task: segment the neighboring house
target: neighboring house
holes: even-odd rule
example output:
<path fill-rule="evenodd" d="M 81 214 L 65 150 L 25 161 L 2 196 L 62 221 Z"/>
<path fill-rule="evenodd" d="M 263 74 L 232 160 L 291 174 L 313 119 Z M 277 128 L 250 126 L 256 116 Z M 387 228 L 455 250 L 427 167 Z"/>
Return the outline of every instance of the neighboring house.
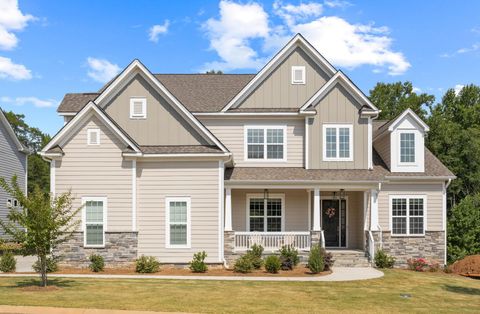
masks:
<path fill-rule="evenodd" d="M 29 151 L 18 139 L 15 134 L 14 131 L 6 118 L 1 108 L 0 109 L 0 177 L 5 179 L 9 183 L 11 182 L 11 178 L 16 175 L 20 187 L 24 188 L 25 193 L 27 190 L 27 160 Z M 14 199 L 1 188 L 0 189 L 0 219 L 6 221 L 9 210 L 9 204 L 17 206 L 17 200 Z M 0 238 L 5 236 L 3 229 L 0 226 Z"/>
<path fill-rule="evenodd" d="M 195 74 L 153 74 L 137 59 L 97 93 L 66 94 L 58 109 L 66 124 L 40 154 L 51 160 L 51 189 L 54 194 L 73 190 L 76 206 L 85 205 L 80 216 L 81 228 L 74 239 L 60 248 L 67 264 L 84 265 L 92 252 L 104 255 L 107 263 L 119 264 L 132 261 L 139 255 L 151 255 L 166 263 L 187 263 L 195 252 L 206 250 L 209 264 L 230 261 L 256 243 L 262 244 L 268 252 L 290 243 L 306 253 L 312 244 L 318 243 L 336 252 L 350 252 L 364 259 L 380 246 L 403 263 L 410 257 L 424 257 L 445 263 L 446 225 L 446 187 L 455 176 L 423 145 L 428 126 L 409 109 L 391 121 L 376 121 L 379 111 L 348 78 L 329 63 L 300 35 L 296 36 L 256 75 L 232 74 L 215 75 Z"/>

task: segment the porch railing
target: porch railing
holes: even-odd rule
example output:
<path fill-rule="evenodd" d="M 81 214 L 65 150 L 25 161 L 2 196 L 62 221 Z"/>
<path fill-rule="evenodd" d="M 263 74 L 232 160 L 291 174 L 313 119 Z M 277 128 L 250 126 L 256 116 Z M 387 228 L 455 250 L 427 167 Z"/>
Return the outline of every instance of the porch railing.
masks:
<path fill-rule="evenodd" d="M 262 245 L 266 251 L 275 251 L 286 245 L 292 245 L 299 250 L 309 250 L 311 242 L 310 237 L 310 232 L 235 232 L 235 251 L 241 251 L 248 250 L 252 245 L 257 244 Z"/>

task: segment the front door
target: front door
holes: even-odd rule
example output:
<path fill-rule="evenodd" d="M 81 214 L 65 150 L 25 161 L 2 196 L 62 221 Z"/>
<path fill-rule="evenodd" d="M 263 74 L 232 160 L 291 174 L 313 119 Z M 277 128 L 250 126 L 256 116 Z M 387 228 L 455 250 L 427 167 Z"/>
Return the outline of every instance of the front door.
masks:
<path fill-rule="evenodd" d="M 344 200 L 341 201 L 341 207 L 338 205 L 340 204 L 339 200 L 332 200 L 326 199 L 322 201 L 322 228 L 324 232 L 325 242 L 325 247 L 346 247 L 346 201 Z"/>

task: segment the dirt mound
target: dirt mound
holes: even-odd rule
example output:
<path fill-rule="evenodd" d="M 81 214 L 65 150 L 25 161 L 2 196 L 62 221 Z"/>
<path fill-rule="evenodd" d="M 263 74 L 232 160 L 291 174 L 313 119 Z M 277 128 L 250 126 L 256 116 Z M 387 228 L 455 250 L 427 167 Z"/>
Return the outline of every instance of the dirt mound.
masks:
<path fill-rule="evenodd" d="M 465 257 L 465 258 L 454 263 L 451 267 L 452 272 L 456 273 L 457 274 L 480 274 L 480 255 L 472 255 Z"/>

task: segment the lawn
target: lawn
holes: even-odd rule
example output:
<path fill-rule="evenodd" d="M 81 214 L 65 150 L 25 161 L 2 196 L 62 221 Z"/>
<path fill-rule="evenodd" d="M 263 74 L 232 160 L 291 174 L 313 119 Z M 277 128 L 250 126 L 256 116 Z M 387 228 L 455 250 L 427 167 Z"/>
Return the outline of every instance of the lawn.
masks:
<path fill-rule="evenodd" d="M 480 308 L 480 281 L 452 275 L 427 273 L 417 273 L 409 271 L 388 270 L 383 278 L 365 281 L 347 282 L 249 282 L 156 280 L 150 279 L 139 280 L 77 279 L 54 279 L 51 283 L 59 286 L 59 290 L 47 291 L 32 291 L 28 286 L 37 282 L 37 278 L 0 278 L 0 304 L 9 305 L 20 305 L 146 310 L 194 312 L 235 312 L 261 312 L 308 313 L 325 311 L 362 312 L 478 312 Z"/>

